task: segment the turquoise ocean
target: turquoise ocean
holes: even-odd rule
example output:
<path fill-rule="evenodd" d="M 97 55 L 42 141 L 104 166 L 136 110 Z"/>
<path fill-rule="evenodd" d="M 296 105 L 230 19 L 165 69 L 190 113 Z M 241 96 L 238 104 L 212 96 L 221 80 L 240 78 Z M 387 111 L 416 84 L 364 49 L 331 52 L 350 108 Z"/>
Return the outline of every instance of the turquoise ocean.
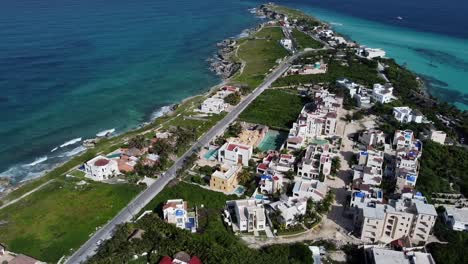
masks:
<path fill-rule="evenodd" d="M 239 34 L 245 29 L 261 22 L 247 11 L 262 2 L 220 0 L 190 1 L 186 0 L 164 1 L 137 0 L 133 1 L 85 0 L 42 1 L 6 0 L 0 9 L 0 176 L 9 177 L 18 182 L 39 176 L 44 171 L 83 151 L 78 139 L 93 137 L 99 131 L 114 128 L 120 134 L 158 115 L 162 107 L 176 103 L 187 97 L 203 92 L 221 80 L 209 71 L 206 59 L 216 52 L 216 42 Z M 384 3 L 366 0 L 337 1 L 293 0 L 277 2 L 301 9 L 332 24 L 337 31 L 365 45 L 386 49 L 388 55 L 422 76 L 428 83 L 428 89 L 434 95 L 463 109 L 468 109 L 468 88 L 466 84 L 468 68 L 468 23 L 464 17 L 468 8 L 468 4 L 450 0 L 439 6 L 435 0 L 416 0 L 409 4 L 403 0 Z"/>

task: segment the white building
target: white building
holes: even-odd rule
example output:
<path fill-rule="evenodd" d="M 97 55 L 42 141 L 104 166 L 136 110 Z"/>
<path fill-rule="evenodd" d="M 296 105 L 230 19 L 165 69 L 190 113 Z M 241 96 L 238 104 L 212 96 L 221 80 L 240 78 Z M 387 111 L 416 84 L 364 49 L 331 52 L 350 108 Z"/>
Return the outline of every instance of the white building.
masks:
<path fill-rule="evenodd" d="M 280 221 L 286 225 L 286 227 L 298 224 L 297 219 L 298 216 L 305 215 L 307 207 L 307 199 L 295 198 L 290 198 L 284 197 L 281 200 L 270 204 L 273 209 L 280 212 Z"/>
<path fill-rule="evenodd" d="M 290 39 L 281 39 L 280 42 L 281 45 L 286 49 L 290 51 L 294 48 L 293 47 L 292 40 Z"/>
<path fill-rule="evenodd" d="M 89 178 L 100 181 L 108 179 L 120 174 L 118 167 L 118 162 L 113 159 L 109 159 L 101 155 L 90 160 L 84 164 L 86 175 Z"/>
<path fill-rule="evenodd" d="M 355 95 L 360 92 L 360 90 L 362 86 L 350 80 L 345 78 L 341 78 L 336 81 L 337 85 L 348 90 L 351 98 L 354 98 Z"/>
<path fill-rule="evenodd" d="M 248 200 L 240 200 L 228 201 L 227 204 L 228 208 L 233 208 L 236 216 L 237 222 L 237 227 L 239 231 L 244 232 L 262 231 L 265 230 L 267 222 L 266 219 L 265 210 L 263 204 L 257 203 L 255 199 L 250 199 Z"/>
<path fill-rule="evenodd" d="M 163 208 L 163 214 L 164 220 L 168 223 L 176 225 L 176 227 L 183 229 L 187 229 L 192 232 L 196 232 L 196 219 L 194 215 L 193 216 L 189 215 L 187 208 L 187 203 L 181 199 L 173 199 L 167 201 Z"/>
<path fill-rule="evenodd" d="M 445 143 L 446 137 L 446 133 L 442 131 L 431 130 L 429 135 L 431 140 L 440 144 L 444 145 Z"/>
<path fill-rule="evenodd" d="M 446 210 L 444 214 L 444 217 L 447 224 L 455 231 L 468 231 L 468 208 L 457 208 L 453 206 L 446 206 L 448 205 L 444 206 Z"/>
<path fill-rule="evenodd" d="M 260 192 L 268 194 L 272 194 L 282 189 L 283 183 L 283 177 L 280 175 L 274 175 L 263 174 L 265 175 L 261 175 L 259 184 Z"/>
<path fill-rule="evenodd" d="M 304 180 L 300 180 L 295 182 L 293 189 L 293 197 L 298 198 L 304 198 L 309 199 L 309 198 L 316 202 L 323 200 L 327 193 L 327 188 L 326 184 L 317 180 L 310 180 L 302 181 Z"/>
<path fill-rule="evenodd" d="M 376 130 L 372 129 L 373 130 L 367 130 L 359 134 L 358 141 L 368 147 L 372 146 L 373 147 L 378 146 L 376 145 L 381 145 L 385 144 L 385 137 L 384 133 L 380 130 Z"/>
<path fill-rule="evenodd" d="M 384 58 L 386 54 L 386 53 L 384 50 L 380 49 L 370 48 L 364 47 L 360 47 L 359 49 L 358 47 L 356 54 L 359 56 L 369 59 L 377 58 L 379 57 Z"/>
<path fill-rule="evenodd" d="M 408 123 L 413 122 L 418 123 L 422 123 L 423 119 L 423 116 L 421 112 L 417 110 L 412 110 L 411 108 L 407 107 L 394 107 L 393 110 L 393 114 L 394 116 L 399 122 L 404 123 Z"/>
<path fill-rule="evenodd" d="M 336 134 L 336 127 L 338 118 L 337 111 L 342 103 L 342 99 L 337 97 L 325 90 L 321 90 L 315 94 L 314 103 L 305 104 L 297 120 L 290 129 L 287 141 L 287 148 L 293 150 L 300 148 L 307 145 L 307 142 L 315 139 L 333 136 Z"/>
<path fill-rule="evenodd" d="M 419 159 L 422 154 L 422 142 L 418 140 L 414 137 L 414 133 L 410 130 L 397 130 L 393 140 L 393 144 L 396 149 L 396 162 L 395 175 L 397 182 L 396 186 L 398 191 L 402 190 L 406 187 L 413 188 L 416 184 L 418 178 L 419 170 Z"/>
<path fill-rule="evenodd" d="M 378 84 L 374 84 L 373 86 L 372 97 L 374 102 L 378 102 L 383 104 L 388 103 L 390 103 L 395 98 L 393 95 L 393 87 L 388 83 L 384 85 Z"/>
<path fill-rule="evenodd" d="M 298 165 L 297 172 L 297 176 L 306 179 L 318 179 L 321 173 L 325 176 L 330 175 L 331 171 L 332 159 L 334 155 L 331 151 L 332 146 L 329 144 L 320 145 L 316 144 L 312 144 L 308 146 L 308 147 L 304 157 Z"/>
<path fill-rule="evenodd" d="M 201 105 L 200 111 L 205 113 L 209 113 L 218 114 L 224 111 L 225 107 L 226 103 L 225 105 L 224 99 L 219 98 L 215 98 L 211 97 L 213 98 L 207 98 Z"/>
<path fill-rule="evenodd" d="M 368 264 L 437 264 L 432 257 L 431 254 L 422 252 L 412 251 L 397 251 L 383 248 L 373 247 L 365 248 L 365 263 Z"/>
<path fill-rule="evenodd" d="M 237 165 L 239 164 L 243 166 L 248 166 L 248 163 L 252 156 L 253 150 L 252 146 L 247 145 L 238 143 L 231 143 L 227 142 L 219 149 L 218 154 L 218 161 L 222 163 L 233 165 Z"/>

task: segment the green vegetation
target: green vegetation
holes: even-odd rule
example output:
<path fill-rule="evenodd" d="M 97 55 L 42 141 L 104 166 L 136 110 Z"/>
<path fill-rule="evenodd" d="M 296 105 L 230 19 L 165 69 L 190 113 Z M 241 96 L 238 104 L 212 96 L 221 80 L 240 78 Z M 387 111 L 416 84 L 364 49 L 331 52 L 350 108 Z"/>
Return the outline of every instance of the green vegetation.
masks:
<path fill-rule="evenodd" d="M 297 118 L 304 104 L 308 103 L 308 99 L 302 98 L 296 94 L 283 90 L 275 89 L 273 90 L 266 90 L 249 105 L 245 111 L 240 115 L 240 119 L 247 122 L 260 124 L 269 126 L 269 127 L 281 130 L 288 130 L 292 125 L 292 124 Z"/>
<path fill-rule="evenodd" d="M 232 78 L 234 83 L 240 83 L 246 85 L 251 89 L 253 89 L 263 82 L 265 77 L 269 72 L 271 68 L 275 66 L 278 59 L 285 57 L 289 53 L 279 44 L 279 40 L 284 37 L 280 27 L 265 27 L 255 34 L 253 38 L 246 39 L 238 48 L 237 57 L 242 61 L 246 63 L 241 73 Z"/>
<path fill-rule="evenodd" d="M 60 177 L 36 192 L 14 204 L 0 211 L 0 221 L 7 221 L 7 224 L 0 226 L 0 241 L 8 246 L 12 251 L 24 253 L 47 262 L 56 262 L 64 255 L 68 255 L 71 248 L 76 249 L 88 239 L 89 235 L 95 231 L 96 227 L 104 224 L 118 212 L 140 191 L 139 187 L 132 185 L 117 184 L 113 185 L 95 182 L 87 180 L 85 184 L 78 184 L 83 178 Z"/>
<path fill-rule="evenodd" d="M 322 48 L 323 46 L 320 42 L 314 39 L 308 35 L 301 31 L 295 28 L 293 28 L 292 33 L 292 35 L 295 40 L 297 44 L 299 49 L 303 50 L 306 48 L 311 48 L 315 49 Z"/>
<path fill-rule="evenodd" d="M 310 83 L 325 83 L 334 84 L 337 79 L 345 77 L 350 79 L 358 83 L 369 86 L 373 85 L 375 83 L 382 83 L 383 81 L 377 74 L 376 63 L 372 61 L 355 59 L 355 56 L 350 56 L 347 61 L 347 66 L 335 60 L 331 60 L 324 62 L 328 64 L 327 72 L 323 74 L 305 75 L 290 75 L 276 80 L 271 86 L 276 87 L 292 86 Z M 305 58 L 310 55 L 304 55 Z M 329 56 L 325 54 L 324 56 Z"/>
<path fill-rule="evenodd" d="M 184 251 L 192 255 L 196 255 L 205 263 L 305 263 L 311 259 L 311 253 L 304 244 L 277 245 L 257 250 L 251 249 L 243 243 L 230 231 L 229 227 L 225 227 L 221 218 L 221 210 L 224 206 L 226 201 L 237 197 L 226 196 L 221 193 L 211 191 L 182 182 L 174 186 L 165 188 L 148 206 L 149 209 L 155 209 L 159 213 L 164 202 L 169 199 L 176 198 L 181 198 L 187 201 L 190 207 L 198 206 L 200 234 L 191 234 L 172 225 L 164 223 L 156 214 L 147 215 L 135 224 L 126 224 L 118 229 L 115 236 L 109 241 L 102 245 L 98 253 L 91 259 L 89 263 L 127 263 L 134 254 L 148 253 L 148 255 L 141 258 L 150 263 L 157 263 L 162 256 L 167 255 L 172 256 L 179 251 Z M 135 228 L 146 230 L 141 240 L 128 241 L 128 238 Z"/>
<path fill-rule="evenodd" d="M 224 98 L 224 102 L 234 106 L 238 104 L 241 100 L 241 98 L 240 93 L 236 93 L 238 92 L 230 94 Z"/>
<path fill-rule="evenodd" d="M 468 195 L 468 161 L 468 151 L 462 147 L 450 146 L 445 146 L 428 140 L 424 145 L 421 160 L 421 166 L 417 184 L 417 188 L 427 195 L 431 194 L 433 192 L 446 192 L 451 190 L 450 183 L 453 183 L 453 187 L 456 191 L 460 191 L 466 198 Z"/>
<path fill-rule="evenodd" d="M 443 224 L 441 219 L 438 219 L 434 228 L 434 233 L 440 241 L 444 241 L 449 243 L 447 244 L 432 243 L 428 245 L 427 244 L 427 248 L 432 255 L 436 263 L 453 264 L 468 263 L 468 255 L 465 251 L 468 246 L 468 233 L 459 231 L 454 231 L 450 229 L 444 224 Z"/>

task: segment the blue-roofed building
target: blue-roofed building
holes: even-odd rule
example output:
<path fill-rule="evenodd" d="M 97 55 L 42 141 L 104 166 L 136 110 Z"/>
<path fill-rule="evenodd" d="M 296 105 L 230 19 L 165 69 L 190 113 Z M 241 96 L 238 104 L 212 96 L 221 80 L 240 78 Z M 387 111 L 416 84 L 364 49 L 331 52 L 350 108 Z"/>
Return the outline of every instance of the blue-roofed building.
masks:
<path fill-rule="evenodd" d="M 171 200 L 168 200 L 163 207 L 163 212 L 164 220 L 168 223 L 173 224 L 182 229 L 186 229 L 192 232 L 196 232 L 197 225 L 197 221 L 196 212 L 189 212 L 187 207 L 187 203 L 181 199 L 175 199 Z"/>

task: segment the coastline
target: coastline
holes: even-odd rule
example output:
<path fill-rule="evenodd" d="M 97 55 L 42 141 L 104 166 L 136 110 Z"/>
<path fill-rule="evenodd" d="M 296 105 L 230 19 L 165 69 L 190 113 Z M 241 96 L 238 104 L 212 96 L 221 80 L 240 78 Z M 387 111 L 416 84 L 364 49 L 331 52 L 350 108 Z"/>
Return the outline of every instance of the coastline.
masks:
<path fill-rule="evenodd" d="M 215 76 L 219 77 L 219 83 L 209 87 L 203 92 L 186 97 L 178 102 L 163 106 L 151 112 L 147 121 L 142 122 L 134 128 L 120 133 L 112 133 L 112 135 L 104 138 L 109 139 L 120 137 L 127 137 L 125 136 L 141 131 L 150 130 L 153 128 L 154 124 L 166 117 L 171 116 L 177 108 L 200 96 L 207 96 L 222 87 L 228 84 L 231 80 L 239 72 L 242 67 L 239 67 L 232 75 L 225 79 L 222 74 L 212 71 Z M 77 158 L 85 155 L 94 148 L 87 148 L 83 151 L 81 151 L 74 155 L 68 156 L 68 159 L 56 164 L 52 167 L 40 172 L 40 175 L 12 183 L 10 177 L 1 177 L 0 179 L 3 183 L 0 187 L 0 203 L 10 195 L 16 191 L 20 190 L 31 184 L 35 186 L 39 183 L 42 183 L 41 179 L 48 175 L 50 173 L 63 166 L 75 158 Z M 222 41 L 235 39 L 236 40 L 241 37 L 243 33 L 250 34 L 257 31 L 258 26 L 250 28 L 244 29 L 238 35 L 222 40 Z M 88 139 L 79 140 L 80 146 L 83 146 L 83 143 L 88 140 L 93 140 L 97 138 L 92 138 Z M 217 45 L 216 52 L 218 52 L 222 48 Z M 20 166 L 27 166 L 27 164 L 17 165 Z M 163 108 L 167 108 L 166 112 Z M 242 62 L 243 67 L 244 62 Z M 61 147 L 56 147 L 56 149 Z"/>

